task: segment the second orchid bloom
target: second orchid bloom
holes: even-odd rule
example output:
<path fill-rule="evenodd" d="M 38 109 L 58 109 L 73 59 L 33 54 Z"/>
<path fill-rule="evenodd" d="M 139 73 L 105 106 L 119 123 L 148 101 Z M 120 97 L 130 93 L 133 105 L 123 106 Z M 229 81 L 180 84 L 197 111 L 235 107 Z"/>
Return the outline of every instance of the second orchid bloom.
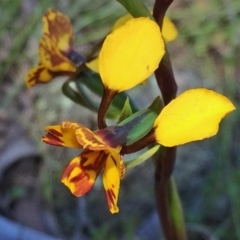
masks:
<path fill-rule="evenodd" d="M 120 184 L 120 179 L 124 176 L 125 170 L 122 158 L 120 152 L 122 143 L 117 140 L 115 133 L 112 129 L 99 130 L 94 132 L 78 123 L 64 122 L 60 125 L 46 127 L 47 135 L 43 137 L 43 142 L 53 145 L 74 148 L 81 148 L 85 149 L 82 153 L 71 161 L 65 169 L 62 176 L 62 181 L 70 190 L 75 196 L 80 197 L 90 191 L 94 184 L 99 173 L 103 170 L 103 183 L 109 208 L 112 213 L 118 212 L 117 202 Z"/>
<path fill-rule="evenodd" d="M 73 48 L 73 31 L 72 26 L 69 20 L 66 16 L 59 12 L 51 8 L 42 18 L 43 24 L 43 35 L 40 40 L 39 47 L 39 61 L 38 66 L 31 69 L 26 77 L 25 82 L 28 87 L 31 87 L 37 84 L 42 83 L 47 83 L 57 77 L 62 76 L 71 76 L 77 70 L 77 65 L 85 60 L 82 56 L 77 53 Z"/>

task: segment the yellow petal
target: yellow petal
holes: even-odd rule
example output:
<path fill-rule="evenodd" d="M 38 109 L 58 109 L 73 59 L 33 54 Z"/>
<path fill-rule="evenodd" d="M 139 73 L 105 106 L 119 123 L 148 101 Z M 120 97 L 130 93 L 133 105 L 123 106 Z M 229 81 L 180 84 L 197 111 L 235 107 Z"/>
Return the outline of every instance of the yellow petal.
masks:
<path fill-rule="evenodd" d="M 86 150 L 77 157 L 72 160 L 65 169 L 62 175 L 62 177 L 61 181 L 69 188 L 72 193 L 73 194 L 78 197 L 82 196 L 92 189 L 93 186 L 99 173 L 103 167 L 105 163 L 107 157 L 105 153 L 97 151 L 97 152 Z"/>
<path fill-rule="evenodd" d="M 44 65 L 40 64 L 38 66 L 31 69 L 28 73 L 28 74 L 25 79 L 25 84 L 26 82 L 27 87 L 31 87 L 39 83 L 47 83 L 59 75 L 48 70 Z"/>
<path fill-rule="evenodd" d="M 162 35 L 166 43 L 167 42 L 173 41 L 177 36 L 178 34 L 178 32 L 175 26 L 168 17 L 164 17 Z M 117 20 L 112 28 L 112 32 L 113 31 L 122 26 L 128 21 L 134 18 L 131 16 L 133 15 L 127 14 Z M 97 73 L 99 73 L 98 64 L 98 57 L 97 57 L 92 60 L 86 63 L 86 66 L 93 71 Z M 145 83 L 144 81 L 143 84 Z"/>
<path fill-rule="evenodd" d="M 125 173 L 125 167 L 123 159 L 121 155 L 120 156 L 120 151 L 122 147 L 119 147 L 115 149 L 111 148 L 110 147 L 107 151 L 109 152 L 112 157 L 112 158 L 114 161 L 119 172 L 119 177 L 122 179 L 124 177 Z"/>
<path fill-rule="evenodd" d="M 58 49 L 62 51 L 67 51 L 72 47 L 73 43 L 73 33 L 72 26 L 67 16 L 59 12 L 54 9 L 50 9 L 43 17 L 43 33 L 49 36 L 53 41 Z"/>
<path fill-rule="evenodd" d="M 75 134 L 75 129 L 79 127 L 79 124 L 77 123 L 68 122 L 64 122 L 60 125 L 50 126 L 45 129 L 47 131 L 47 135 L 43 136 L 42 140 L 46 143 L 49 144 L 59 146 L 63 146 L 71 148 L 80 148 L 82 147 L 77 140 L 77 138 Z"/>
<path fill-rule="evenodd" d="M 66 57 L 61 53 L 57 46 L 52 40 L 49 36 L 45 35 L 41 38 L 39 48 L 39 55 L 40 61 L 45 67 L 51 71 L 56 72 L 61 72 L 72 73 L 76 71 L 76 67 L 74 63 L 72 62 Z"/>
<path fill-rule="evenodd" d="M 99 55 L 99 73 L 106 88 L 120 92 L 132 88 L 145 80 L 155 71 L 158 66 L 160 61 L 164 54 L 164 43 L 158 25 L 153 21 L 145 17 L 131 19 L 126 24 L 109 34 L 105 40 Z"/>
<path fill-rule="evenodd" d="M 154 125 L 156 141 L 160 144 L 170 147 L 210 137 L 217 133 L 221 119 L 227 114 L 235 109 L 234 105 L 224 96 L 210 90 L 201 88 L 199 89 L 194 89 L 186 91 L 168 104 L 162 111 L 156 120 Z"/>
<path fill-rule="evenodd" d="M 99 73 L 98 64 L 98 57 L 97 57 L 92 60 L 86 63 L 85 63 L 88 68 L 97 73 Z"/>
<path fill-rule="evenodd" d="M 164 17 L 163 23 L 162 32 L 163 37 L 167 44 L 167 42 L 170 42 L 172 41 L 177 37 L 178 33 L 178 32 L 175 26 L 172 21 L 169 21 L 171 20 L 167 17 Z"/>
<path fill-rule="evenodd" d="M 107 158 L 106 163 L 103 174 L 103 183 L 105 191 L 106 197 L 110 212 L 113 213 L 117 213 L 119 210 L 117 206 L 118 197 L 120 185 L 120 181 L 119 172 L 115 162 L 114 161 L 110 153 Z"/>
<path fill-rule="evenodd" d="M 178 34 L 178 32 L 175 26 L 171 20 L 167 17 L 165 15 L 163 22 L 162 35 L 166 43 L 173 41 L 177 36 Z M 112 29 L 112 31 L 113 31 L 122 26 L 128 21 L 133 18 L 132 15 L 128 14 L 125 15 L 117 20 L 114 25 Z"/>

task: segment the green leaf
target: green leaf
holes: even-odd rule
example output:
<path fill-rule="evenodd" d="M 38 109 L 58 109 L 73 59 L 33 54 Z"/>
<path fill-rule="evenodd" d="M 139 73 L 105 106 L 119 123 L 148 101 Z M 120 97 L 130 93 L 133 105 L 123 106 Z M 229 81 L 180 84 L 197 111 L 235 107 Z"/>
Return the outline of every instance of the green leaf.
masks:
<path fill-rule="evenodd" d="M 134 17 L 148 17 L 153 20 L 154 20 L 152 15 L 148 9 L 143 3 L 141 0 L 118 0 L 116 1 L 123 5 L 126 10 Z"/>
<path fill-rule="evenodd" d="M 155 112 L 155 113 L 159 114 L 160 112 L 163 108 L 163 103 L 161 98 L 159 97 L 161 96 L 157 96 L 152 103 L 148 108 Z"/>
<path fill-rule="evenodd" d="M 160 147 L 160 145 L 155 145 L 155 146 L 151 148 L 136 158 L 132 159 L 133 160 L 127 161 L 126 160 L 125 165 L 127 169 L 132 168 L 138 165 L 147 160 L 151 157 L 157 152 Z"/>
<path fill-rule="evenodd" d="M 127 98 L 124 105 L 120 116 L 118 122 L 120 122 L 129 117 L 132 115 L 132 111 L 131 106 L 129 100 L 129 98 Z"/>
<path fill-rule="evenodd" d="M 147 109 L 141 110 L 133 114 L 127 118 L 123 120 L 123 121 L 116 125 L 121 126 L 122 126 L 127 124 L 131 122 L 136 118 L 143 116 L 141 115 L 146 115 L 150 112 L 152 112 L 152 110 Z"/>
<path fill-rule="evenodd" d="M 132 143 L 135 142 L 143 137 L 148 133 L 149 133 L 152 128 L 156 118 L 157 118 L 158 114 L 157 114 L 153 111 L 149 109 L 148 108 L 147 113 L 143 119 L 129 132 L 128 137 L 127 145 Z"/>
<path fill-rule="evenodd" d="M 137 122 L 138 123 L 134 122 L 135 126 L 130 129 L 132 130 L 129 130 L 127 145 L 137 141 L 147 134 L 152 128 L 155 121 L 155 120 L 159 114 L 160 110 L 163 107 L 162 102 L 160 97 L 156 97 L 148 109 L 138 111 L 118 124 L 120 126 L 122 126 L 128 123 L 133 121 L 133 119 L 141 117 L 141 121 Z"/>
<path fill-rule="evenodd" d="M 119 122 L 118 126 L 125 126 L 129 129 L 129 133 L 127 139 L 127 145 L 132 143 L 138 140 L 147 134 L 152 128 L 156 118 L 157 118 L 158 114 L 150 109 L 144 109 L 146 110 L 141 110 L 133 114 L 129 117 L 124 120 L 120 123 Z"/>

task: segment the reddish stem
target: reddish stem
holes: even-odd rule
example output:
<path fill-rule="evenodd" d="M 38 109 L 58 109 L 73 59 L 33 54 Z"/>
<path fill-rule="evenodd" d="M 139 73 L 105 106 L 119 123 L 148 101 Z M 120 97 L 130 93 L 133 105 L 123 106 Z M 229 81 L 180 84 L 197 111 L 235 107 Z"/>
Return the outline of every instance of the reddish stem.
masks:
<path fill-rule="evenodd" d="M 167 148 L 161 147 L 159 156 L 156 161 L 155 180 L 155 190 L 157 209 L 159 217 L 161 221 L 162 227 L 166 240 L 175 240 L 186 239 L 185 236 L 179 236 L 174 226 L 172 217 L 170 213 L 167 192 L 167 187 L 169 179 L 172 173 L 175 161 L 176 155 L 176 147 Z M 155 72 L 156 80 L 162 94 L 164 103 L 166 105 L 173 99 L 176 97 L 177 87 L 167 49 L 166 48 L 166 52 L 160 63 L 158 68 Z M 163 19 L 168 8 L 174 0 L 156 0 L 153 11 L 153 15 L 159 26 L 162 30 Z"/>
<path fill-rule="evenodd" d="M 159 87 L 161 91 L 163 98 L 165 106 L 166 105 L 173 99 L 175 98 L 177 90 L 177 85 L 174 76 L 168 52 L 166 46 L 165 47 L 166 52 L 160 63 L 158 68 L 155 72 L 156 79 Z M 157 22 L 160 28 L 162 30 L 163 20 L 166 12 L 169 7 L 173 1 L 174 0 L 156 0 L 153 11 L 153 16 Z"/>
<path fill-rule="evenodd" d="M 105 121 L 105 117 L 108 109 L 114 97 L 116 96 L 117 92 L 118 91 L 114 91 L 107 88 L 104 88 L 104 90 L 100 105 L 98 113 L 98 128 L 101 129 L 106 128 L 107 126 Z"/>
<path fill-rule="evenodd" d="M 168 198 L 168 193 L 167 188 L 169 179 L 172 173 L 173 168 L 174 166 L 176 154 L 176 148 L 169 148 L 161 147 L 159 153 L 159 155 L 156 162 L 155 179 L 155 193 L 156 197 L 157 209 L 161 223 L 161 226 L 165 236 L 166 240 L 178 240 L 182 239 L 175 230 L 175 229 L 170 212 Z"/>
<path fill-rule="evenodd" d="M 154 130 L 151 130 L 149 133 L 142 138 L 136 142 L 133 143 L 129 145 L 123 146 L 121 152 L 122 155 L 127 154 L 133 153 L 138 151 L 148 146 L 148 145 L 153 143 L 156 142 L 154 134 Z"/>

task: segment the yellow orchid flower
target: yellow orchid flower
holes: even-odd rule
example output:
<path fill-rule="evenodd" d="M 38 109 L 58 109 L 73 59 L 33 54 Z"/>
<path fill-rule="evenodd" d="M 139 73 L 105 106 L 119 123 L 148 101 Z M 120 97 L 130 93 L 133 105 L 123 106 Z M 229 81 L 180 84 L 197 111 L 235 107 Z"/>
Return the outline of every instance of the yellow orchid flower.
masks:
<path fill-rule="evenodd" d="M 73 50 L 73 33 L 72 26 L 68 18 L 63 14 L 53 9 L 49 9 L 47 13 L 45 13 L 42 19 L 43 23 L 43 35 L 40 40 L 39 49 L 39 58 L 40 60 L 38 66 L 31 69 L 26 77 L 25 81 L 27 86 L 31 87 L 39 83 L 47 83 L 57 77 L 62 76 L 69 76 L 76 71 L 76 68 L 79 63 L 80 62 L 84 61 L 84 58 Z"/>
<path fill-rule="evenodd" d="M 130 20 L 125 24 L 109 34 L 106 38 L 100 51 L 98 61 L 99 73 L 105 88 L 117 92 L 125 91 L 139 84 L 147 79 L 157 68 L 165 52 L 164 47 L 164 42 L 159 27 L 156 22 L 153 21 L 147 17 L 142 17 L 138 18 L 134 18 Z"/>
<path fill-rule="evenodd" d="M 185 92 L 172 101 L 165 107 L 163 109 L 155 121 L 154 125 L 155 137 L 157 143 L 169 147 L 175 146 L 198 140 L 201 140 L 215 135 L 218 131 L 220 121 L 229 113 L 236 109 L 229 99 L 224 96 L 213 91 L 202 88 L 197 89 L 192 89 Z"/>
<path fill-rule="evenodd" d="M 74 195 L 78 197 L 82 196 L 91 190 L 99 174 L 103 169 L 103 184 L 109 209 L 111 213 L 115 213 L 119 211 L 117 205 L 120 183 L 120 179 L 123 178 L 125 171 L 124 163 L 120 154 L 121 146 L 126 139 L 116 134 L 115 127 L 114 129 L 110 127 L 106 129 L 95 131 L 94 132 L 80 124 L 69 122 L 62 122 L 61 125 L 50 126 L 46 128 L 47 134 L 42 139 L 45 143 L 57 146 L 60 146 L 72 148 L 84 148 L 83 152 L 69 163 L 62 174 L 62 181 L 70 190 Z"/>

